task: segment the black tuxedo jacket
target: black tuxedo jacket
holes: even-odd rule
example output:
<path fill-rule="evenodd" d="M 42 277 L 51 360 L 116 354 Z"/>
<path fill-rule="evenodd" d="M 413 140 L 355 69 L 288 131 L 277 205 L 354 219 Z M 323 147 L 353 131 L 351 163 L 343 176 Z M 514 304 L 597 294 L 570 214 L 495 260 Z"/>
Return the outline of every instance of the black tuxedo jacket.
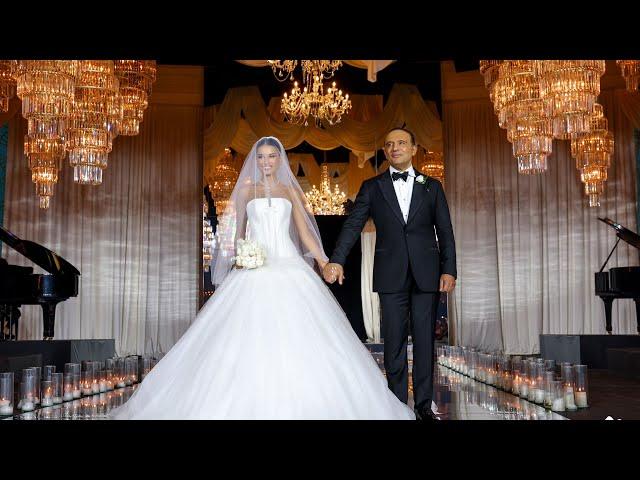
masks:
<path fill-rule="evenodd" d="M 455 241 L 448 206 L 441 183 L 436 179 L 426 176 L 415 170 L 416 178 L 422 175 L 426 181 L 422 184 L 415 179 L 412 194 L 408 219 L 405 223 L 388 169 L 381 174 L 364 182 L 357 196 L 352 210 L 344 224 L 330 261 L 343 265 L 350 250 L 359 236 L 368 218 L 372 217 L 376 227 L 376 239 L 373 278 L 373 290 L 382 293 L 390 293 L 399 292 L 410 268 L 419 289 L 426 292 L 437 292 L 439 288 L 439 278 L 443 272 L 457 277 L 456 265 Z"/>

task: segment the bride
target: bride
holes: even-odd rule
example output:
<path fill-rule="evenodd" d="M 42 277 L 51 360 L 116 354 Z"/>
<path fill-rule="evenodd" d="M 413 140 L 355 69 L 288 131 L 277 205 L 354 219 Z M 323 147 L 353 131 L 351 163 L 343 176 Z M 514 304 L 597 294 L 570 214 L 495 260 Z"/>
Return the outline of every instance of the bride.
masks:
<path fill-rule="evenodd" d="M 330 291 L 312 267 L 315 261 L 321 269 L 327 262 L 315 220 L 308 208 L 304 195 L 291 170 L 282 144 L 275 137 L 263 137 L 255 144 L 246 159 L 218 228 L 219 248 L 212 277 L 217 290 L 201 310 L 188 330 L 153 369 L 126 403 L 112 412 L 111 418 L 119 419 L 415 419 L 414 412 L 388 389 L 386 380 L 369 352 L 362 344 Z M 250 269 L 235 268 L 232 259 L 237 241 L 244 238 L 258 244 L 266 251 L 264 266 Z"/>

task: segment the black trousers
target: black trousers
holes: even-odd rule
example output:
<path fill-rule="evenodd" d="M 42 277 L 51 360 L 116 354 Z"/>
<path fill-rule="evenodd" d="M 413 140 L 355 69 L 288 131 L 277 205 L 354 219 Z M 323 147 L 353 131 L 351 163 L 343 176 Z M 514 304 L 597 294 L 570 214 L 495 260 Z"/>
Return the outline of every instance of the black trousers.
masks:
<path fill-rule="evenodd" d="M 384 341 L 384 363 L 389 387 L 398 398 L 406 404 L 408 400 L 408 373 L 407 350 L 408 336 L 410 332 L 413 344 L 413 388 L 415 409 L 430 408 L 433 395 L 433 379 L 435 330 L 439 292 L 423 292 L 418 289 L 409 267 L 408 273 L 401 291 L 397 293 L 379 293 L 381 308 L 381 331 Z"/>

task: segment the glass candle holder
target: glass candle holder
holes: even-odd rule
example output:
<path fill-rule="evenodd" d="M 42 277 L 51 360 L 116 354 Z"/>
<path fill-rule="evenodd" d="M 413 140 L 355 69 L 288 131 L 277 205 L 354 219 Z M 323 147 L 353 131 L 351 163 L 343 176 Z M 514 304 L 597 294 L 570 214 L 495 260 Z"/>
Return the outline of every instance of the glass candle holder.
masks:
<path fill-rule="evenodd" d="M 34 400 L 36 405 L 40 404 L 41 394 L 42 369 L 42 367 L 38 366 L 34 367 L 33 368 L 35 369 L 36 373 L 36 380 L 34 396 Z"/>
<path fill-rule="evenodd" d="M 41 404 L 43 407 L 52 406 L 53 404 L 53 385 L 51 380 L 46 380 L 41 382 Z"/>
<path fill-rule="evenodd" d="M 553 394 L 552 411 L 561 412 L 565 411 L 565 405 L 564 388 L 562 380 L 553 380 L 552 383 Z"/>
<path fill-rule="evenodd" d="M 75 373 L 73 375 L 73 398 L 76 399 L 81 398 L 82 394 L 81 386 L 81 374 Z"/>
<path fill-rule="evenodd" d="M 93 386 L 92 388 L 93 380 L 93 370 L 85 370 L 81 372 L 81 377 L 82 393 L 85 397 L 93 394 Z"/>
<path fill-rule="evenodd" d="M 588 386 L 587 365 L 578 364 L 574 366 L 575 382 L 575 387 L 574 391 L 575 399 L 575 403 L 578 408 L 584 408 L 588 407 Z"/>
<path fill-rule="evenodd" d="M 54 404 L 59 404 L 63 402 L 63 397 L 64 387 L 63 389 L 64 381 L 64 373 L 52 373 L 53 396 L 53 400 Z"/>
<path fill-rule="evenodd" d="M 6 372 L 4 373 L 0 373 L 0 415 L 12 415 L 14 408 L 14 376 L 13 372 Z"/>
<path fill-rule="evenodd" d="M 35 371 L 33 375 L 23 376 L 23 380 L 21 384 L 21 392 L 19 408 L 24 412 L 34 411 L 36 405 L 35 402 L 35 393 L 36 389 L 35 386 L 36 382 Z"/>
<path fill-rule="evenodd" d="M 125 358 L 119 357 L 116 360 L 116 368 L 115 373 L 117 378 L 117 382 L 116 384 L 117 388 L 122 388 L 126 386 L 125 379 L 126 372 L 125 369 Z"/>
<path fill-rule="evenodd" d="M 45 380 L 52 381 L 52 376 L 56 371 L 56 366 L 54 365 L 45 365 L 44 367 L 42 380 Z"/>
<path fill-rule="evenodd" d="M 146 379 L 145 378 L 151 370 L 151 358 L 149 357 L 144 357 L 143 360 L 142 380 Z"/>
<path fill-rule="evenodd" d="M 545 372 L 544 367 L 544 363 L 538 362 L 536 366 L 536 383 L 537 389 L 535 393 L 535 403 L 542 405 L 544 404 L 545 391 L 544 384 L 545 379 L 544 372 Z"/>
<path fill-rule="evenodd" d="M 73 400 L 73 387 L 74 377 L 73 373 L 66 373 L 62 375 L 64 375 L 63 393 L 63 401 L 69 401 Z"/>
<path fill-rule="evenodd" d="M 574 369 L 572 365 L 562 365 L 562 372 L 561 376 L 563 383 L 565 395 L 565 408 L 570 411 L 574 411 L 577 410 L 577 406 L 575 402 L 575 378 Z"/>
<path fill-rule="evenodd" d="M 555 360 L 551 359 L 545 359 L 544 362 L 544 371 L 553 371 L 555 374 L 556 368 L 556 364 Z"/>
<path fill-rule="evenodd" d="M 109 369 L 105 369 L 107 370 L 104 370 L 104 376 L 106 388 L 107 391 L 112 391 L 114 387 L 114 380 L 113 371 Z"/>
<path fill-rule="evenodd" d="M 538 364 L 533 360 L 529 362 L 529 367 L 528 376 L 529 382 L 528 394 L 527 399 L 531 402 L 535 402 L 537 389 L 538 391 L 537 378 L 538 378 L 537 374 Z"/>
<path fill-rule="evenodd" d="M 553 385 L 553 381 L 555 381 L 555 375 L 554 371 L 547 371 L 543 374 L 545 375 L 544 382 L 544 404 L 545 408 L 551 409 L 553 405 L 554 396 Z"/>

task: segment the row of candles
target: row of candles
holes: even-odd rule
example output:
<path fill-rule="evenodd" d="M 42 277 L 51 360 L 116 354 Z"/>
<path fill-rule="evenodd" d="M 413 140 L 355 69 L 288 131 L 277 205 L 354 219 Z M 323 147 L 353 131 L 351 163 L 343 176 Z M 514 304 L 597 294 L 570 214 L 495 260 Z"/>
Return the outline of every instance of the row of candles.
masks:
<path fill-rule="evenodd" d="M 93 395 L 132 385 L 143 379 L 151 370 L 155 366 L 156 360 L 150 357 L 143 357 L 141 366 L 138 356 L 108 358 L 104 361 L 83 361 L 79 363 L 65 363 L 63 372 L 56 372 L 56 365 L 46 365 L 43 371 L 42 367 L 31 367 L 22 370 L 17 409 L 24 412 L 33 411 L 37 406 L 46 407 L 87 396 Z M 12 415 L 14 411 L 15 396 L 14 391 L 14 372 L 9 372 L 0 373 L 0 415 Z"/>
<path fill-rule="evenodd" d="M 135 383 L 132 388 L 115 390 L 84 397 L 52 406 L 47 408 L 43 408 L 32 411 L 22 412 L 13 419 L 22 420 L 98 420 L 107 418 L 109 412 L 125 403 L 133 393 L 136 386 Z"/>
<path fill-rule="evenodd" d="M 438 363 L 457 372 L 545 407 L 556 412 L 570 411 L 588 407 L 588 393 L 587 366 L 579 364 L 573 365 L 567 362 L 560 363 L 559 368 L 560 377 L 556 373 L 556 364 L 554 360 L 538 358 L 524 359 L 517 356 L 512 358 L 506 355 L 482 352 L 467 347 L 453 346 L 443 346 L 437 348 Z"/>
<path fill-rule="evenodd" d="M 487 411 L 489 415 L 499 417 L 505 420 L 559 420 L 564 419 L 555 412 L 505 391 L 499 390 L 487 384 L 478 382 L 469 377 L 438 364 L 436 371 L 438 384 L 446 387 L 451 392 L 456 392 L 459 400 L 456 404 L 438 403 L 438 393 L 436 392 L 436 402 L 439 406 L 439 410 L 444 407 L 444 413 L 459 419 L 469 419 L 468 415 L 475 411 L 469 406 L 473 405 Z"/>

